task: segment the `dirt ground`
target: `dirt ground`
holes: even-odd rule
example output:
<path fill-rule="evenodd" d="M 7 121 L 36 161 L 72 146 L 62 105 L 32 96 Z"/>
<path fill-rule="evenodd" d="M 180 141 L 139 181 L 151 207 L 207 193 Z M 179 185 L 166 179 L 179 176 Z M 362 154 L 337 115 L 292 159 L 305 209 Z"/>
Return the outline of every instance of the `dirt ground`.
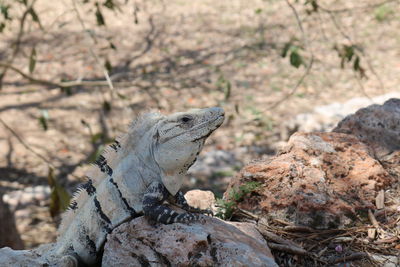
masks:
<path fill-rule="evenodd" d="M 284 1 L 239 0 L 223 1 L 131 1 L 120 11 L 103 10 L 106 26 L 96 26 L 94 12 L 89 12 L 93 4 L 84 5 L 77 1 L 77 7 L 84 23 L 83 28 L 69 0 L 57 1 L 37 1 L 35 7 L 44 30 L 39 29 L 35 23 L 29 23 L 22 39 L 21 50 L 13 64 L 28 74 L 30 50 L 35 47 L 37 55 L 36 67 L 31 75 L 37 78 L 58 82 L 64 80 L 104 81 L 104 64 L 106 59 L 111 63 L 114 91 L 107 86 L 77 86 L 64 91 L 52 86 L 34 85 L 12 71 L 8 71 L 0 95 L 0 116 L 15 132 L 0 126 L 0 188 L 3 193 L 33 185 L 46 185 L 49 165 L 20 142 L 16 136 L 56 167 L 56 175 L 61 183 L 72 191 L 79 181 L 76 177 L 82 177 L 101 146 L 122 133 L 130 121 L 143 111 L 154 109 L 167 113 L 193 108 L 218 105 L 226 109 L 227 119 L 223 127 L 210 137 L 205 151 L 218 149 L 231 150 L 240 147 L 257 147 L 257 151 L 272 153 L 276 148 L 275 143 L 280 140 L 280 125 L 297 114 L 312 110 L 315 106 L 344 101 L 357 96 L 372 97 L 397 90 L 400 79 L 400 7 L 397 1 L 388 1 L 383 5 L 374 5 L 380 1 L 318 1 L 324 9 L 310 15 L 305 12 L 311 8 L 300 1 L 293 5 L 297 13 Z M 42 207 L 34 206 L 31 212 L 17 216 L 22 237 L 28 248 L 54 240 L 56 225 Z M 362 48 L 361 64 L 367 77 L 360 79 L 348 63 L 343 70 L 333 46 L 355 44 Z M 305 64 L 297 68 L 290 65 L 289 58 L 280 56 L 285 45 L 290 40 L 303 43 L 300 52 L 307 65 L 313 57 L 313 64 L 303 83 L 296 89 L 297 84 L 307 70 Z M 17 21 L 13 21 L 11 28 L 5 30 L 0 39 L 0 60 L 7 60 L 18 28 Z M 47 131 L 39 121 L 41 117 L 46 118 Z M 22 10 L 16 9 L 12 15 L 20 17 Z M 300 29 L 295 15 L 299 16 L 304 35 Z M 253 153 L 248 158 L 258 157 L 260 153 Z M 132 13 L 137 10 L 137 24 Z"/>

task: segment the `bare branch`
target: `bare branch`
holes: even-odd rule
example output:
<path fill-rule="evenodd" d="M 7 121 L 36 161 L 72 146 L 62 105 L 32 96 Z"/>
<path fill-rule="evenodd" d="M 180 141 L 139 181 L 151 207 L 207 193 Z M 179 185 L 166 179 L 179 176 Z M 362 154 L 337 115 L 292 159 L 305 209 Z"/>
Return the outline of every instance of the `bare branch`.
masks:
<path fill-rule="evenodd" d="M 271 106 L 267 108 L 268 110 L 273 109 L 280 105 L 283 102 L 289 98 L 297 91 L 300 86 L 304 81 L 304 80 L 309 74 L 313 65 L 314 61 L 314 55 L 312 50 L 310 46 L 301 21 L 297 11 L 293 5 L 288 1 L 290 0 L 286 0 L 287 5 L 289 6 L 293 13 L 296 19 L 299 28 L 302 34 L 302 38 L 304 43 L 311 55 L 310 60 L 305 71 L 296 84 L 288 94 L 287 94 L 281 99 L 272 104 Z"/>
<path fill-rule="evenodd" d="M 30 75 L 25 73 L 16 67 L 11 65 L 7 63 L 0 62 L 0 67 L 3 67 L 11 70 L 17 73 L 34 84 L 39 84 L 57 88 L 67 88 L 79 86 L 108 86 L 110 82 L 106 81 L 75 81 L 61 82 L 59 83 L 41 79 L 36 78 Z"/>
<path fill-rule="evenodd" d="M 8 70 L 10 65 L 14 62 L 14 60 L 19 52 L 20 48 L 21 40 L 24 33 L 24 29 L 27 16 L 31 11 L 36 1 L 37 0 L 33 0 L 29 6 L 27 7 L 22 16 L 20 20 L 19 28 L 16 40 L 14 44 L 14 48 L 10 59 L 7 63 L 7 65 L 3 66 L 4 68 L 1 74 L 0 75 L 0 89 L 2 85 L 2 82 Z"/>
<path fill-rule="evenodd" d="M 56 167 L 46 158 L 45 157 L 34 150 L 16 133 L 14 129 L 13 129 L 4 121 L 0 118 L 0 123 L 15 136 L 20 143 L 28 150 L 41 159 L 46 163 L 52 168 L 55 169 Z"/>
<path fill-rule="evenodd" d="M 95 52 L 93 51 L 92 47 L 89 46 L 89 50 L 96 62 L 102 69 L 106 80 L 110 89 L 112 99 L 114 96 L 115 91 L 114 87 L 107 70 L 101 63 L 99 58 Z M 73 6 L 73 8 L 81 25 L 83 30 L 88 34 L 95 44 L 97 43 L 96 37 L 89 31 L 87 29 L 77 7 L 76 0 L 72 0 Z"/>

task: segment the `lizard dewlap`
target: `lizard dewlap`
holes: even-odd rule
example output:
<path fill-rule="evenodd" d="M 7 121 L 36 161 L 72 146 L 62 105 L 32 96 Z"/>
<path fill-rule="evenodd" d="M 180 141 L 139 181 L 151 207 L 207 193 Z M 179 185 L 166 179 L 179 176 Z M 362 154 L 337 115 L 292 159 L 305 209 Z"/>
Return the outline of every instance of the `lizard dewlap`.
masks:
<path fill-rule="evenodd" d="M 202 148 L 207 137 L 223 123 L 224 117 L 224 112 L 222 108 L 215 108 L 198 109 L 166 116 L 156 113 L 149 113 L 142 116 L 133 123 L 126 134 L 112 145 L 103 155 L 99 157 L 93 169 L 89 174 L 87 182 L 81 186 L 71 203 L 69 210 L 64 214 L 59 231 L 59 236 L 53 252 L 63 258 L 66 266 L 78 266 L 78 264 L 92 264 L 96 263 L 107 236 L 114 228 L 127 221 L 142 215 L 162 223 L 189 222 L 200 218 L 198 213 L 205 212 L 193 208 L 188 205 L 180 189 L 187 171 L 195 161 Z M 179 213 L 164 205 L 163 201 L 171 201 L 188 212 Z"/>

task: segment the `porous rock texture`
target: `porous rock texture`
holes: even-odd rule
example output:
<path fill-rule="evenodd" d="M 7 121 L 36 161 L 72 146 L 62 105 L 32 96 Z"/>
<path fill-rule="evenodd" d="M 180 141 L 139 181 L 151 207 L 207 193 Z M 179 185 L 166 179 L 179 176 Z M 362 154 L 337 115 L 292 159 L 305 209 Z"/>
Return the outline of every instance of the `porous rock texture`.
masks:
<path fill-rule="evenodd" d="M 224 197 L 229 198 L 229 192 L 250 181 L 257 181 L 262 184 L 259 188 L 239 204 L 240 208 L 287 220 L 293 223 L 320 229 L 335 228 L 353 224 L 358 219 L 363 219 L 368 209 L 374 209 L 374 199 L 378 191 L 387 187 L 400 178 L 400 99 L 390 99 L 382 105 L 373 105 L 359 110 L 354 114 L 348 116 L 335 127 L 332 133 L 296 133 L 291 136 L 286 147 L 274 157 L 249 164 L 240 173 L 230 184 Z"/>
<path fill-rule="evenodd" d="M 387 101 L 382 105 L 372 105 L 359 110 L 354 114 L 348 116 L 333 129 L 334 132 L 338 132 L 352 134 L 368 145 L 372 149 L 374 157 L 379 160 L 386 170 L 394 176 L 400 179 L 400 99 L 392 98 Z"/>
<path fill-rule="evenodd" d="M 319 229 L 335 228 L 353 223 L 355 218 L 366 213 L 368 209 L 374 207 L 374 201 L 377 191 L 389 185 L 394 180 L 376 159 L 372 158 L 370 149 L 353 135 L 338 133 L 296 133 L 290 138 L 286 148 L 274 157 L 247 165 L 231 183 L 225 195 L 227 197 L 230 190 L 250 181 L 256 181 L 261 183 L 259 188 L 239 204 L 240 208 L 287 220 L 295 224 L 308 226 Z"/>
<path fill-rule="evenodd" d="M 228 223 L 218 219 L 204 216 L 204 221 L 187 224 L 178 223 L 167 225 L 158 224 L 152 225 L 143 217 L 135 219 L 116 228 L 109 237 L 104 249 L 102 266 L 278 266 L 275 262 L 264 239 L 251 224 L 243 223 Z"/>

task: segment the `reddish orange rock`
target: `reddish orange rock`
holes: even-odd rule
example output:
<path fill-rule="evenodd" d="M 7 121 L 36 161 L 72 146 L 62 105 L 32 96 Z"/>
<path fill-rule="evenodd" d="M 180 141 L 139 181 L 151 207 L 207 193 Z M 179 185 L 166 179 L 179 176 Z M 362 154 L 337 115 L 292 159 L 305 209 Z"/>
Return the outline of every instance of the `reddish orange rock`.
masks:
<path fill-rule="evenodd" d="M 287 220 L 299 225 L 304 225 L 319 229 L 334 228 L 352 224 L 356 221 L 357 216 L 365 214 L 369 208 L 374 208 L 374 198 L 379 190 L 391 184 L 393 179 L 377 160 L 372 157 L 372 152 L 368 146 L 352 135 L 340 133 L 296 133 L 290 138 L 287 147 L 277 155 L 269 159 L 255 162 L 245 167 L 235 179 L 233 179 L 225 195 L 227 197 L 230 190 L 250 181 L 256 181 L 262 183 L 259 188 L 239 204 L 240 208 Z"/>

